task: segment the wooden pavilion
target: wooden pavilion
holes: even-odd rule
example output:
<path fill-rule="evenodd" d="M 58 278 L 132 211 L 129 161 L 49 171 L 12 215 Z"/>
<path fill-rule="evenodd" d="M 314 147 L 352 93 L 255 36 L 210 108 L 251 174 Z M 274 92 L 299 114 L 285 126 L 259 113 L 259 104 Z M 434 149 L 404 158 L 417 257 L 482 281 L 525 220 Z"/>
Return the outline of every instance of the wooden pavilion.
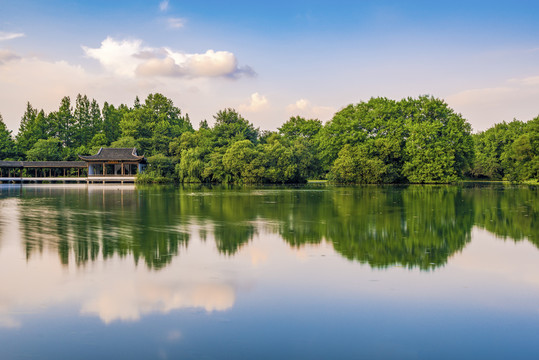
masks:
<path fill-rule="evenodd" d="M 134 182 L 137 174 L 144 170 L 146 163 L 144 156 L 137 155 L 136 148 L 101 148 L 96 155 L 88 156 L 78 156 L 83 161 L 0 161 L 0 183 L 51 182 L 98 182 L 102 183 L 111 182 Z"/>
<path fill-rule="evenodd" d="M 146 163 L 144 156 L 139 156 L 137 153 L 136 148 L 101 148 L 96 155 L 88 156 L 79 156 L 80 159 L 87 163 L 88 167 L 88 177 L 103 176 L 134 176 L 138 173 L 142 172 Z"/>

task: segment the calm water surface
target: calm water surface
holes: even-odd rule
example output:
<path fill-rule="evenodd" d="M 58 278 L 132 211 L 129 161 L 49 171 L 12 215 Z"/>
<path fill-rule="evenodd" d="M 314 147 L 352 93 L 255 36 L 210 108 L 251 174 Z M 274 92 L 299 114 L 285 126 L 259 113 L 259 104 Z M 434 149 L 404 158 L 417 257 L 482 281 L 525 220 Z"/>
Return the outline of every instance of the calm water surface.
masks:
<path fill-rule="evenodd" d="M 0 186 L 0 359 L 279 359 L 539 359 L 539 190 L 533 187 L 471 184 L 460 186 L 345 187 L 255 188 L 141 188 L 117 186 Z"/>

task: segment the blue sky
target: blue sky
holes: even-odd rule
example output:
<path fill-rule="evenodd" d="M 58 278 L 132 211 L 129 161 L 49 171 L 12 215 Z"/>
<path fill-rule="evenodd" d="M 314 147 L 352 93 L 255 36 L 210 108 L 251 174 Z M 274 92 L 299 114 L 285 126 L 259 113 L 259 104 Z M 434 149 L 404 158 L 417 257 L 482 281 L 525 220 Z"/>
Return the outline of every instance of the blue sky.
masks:
<path fill-rule="evenodd" d="M 235 108 L 261 129 L 276 129 L 293 114 L 328 121 L 343 106 L 381 95 L 396 99 L 427 94 L 442 98 L 471 123 L 475 131 L 483 130 L 495 123 L 514 119 L 529 120 L 539 113 L 539 1 L 280 1 L 266 2 L 240 1 L 72 1 L 0 0 L 0 112 L 9 128 L 16 131 L 28 100 L 33 106 L 49 111 L 57 109 L 61 98 L 82 93 L 103 102 L 132 104 L 136 95 L 143 99 L 150 93 L 159 92 L 171 98 L 178 107 L 188 113 L 195 126 L 205 118 L 211 123 L 216 112 L 227 107 Z"/>

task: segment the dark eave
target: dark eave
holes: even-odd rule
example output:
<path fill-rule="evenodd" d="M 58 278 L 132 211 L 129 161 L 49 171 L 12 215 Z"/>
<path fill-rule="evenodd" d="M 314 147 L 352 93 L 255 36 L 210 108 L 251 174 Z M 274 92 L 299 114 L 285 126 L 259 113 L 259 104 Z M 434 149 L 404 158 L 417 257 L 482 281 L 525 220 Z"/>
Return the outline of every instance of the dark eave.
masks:
<path fill-rule="evenodd" d="M 26 168 L 84 168 L 88 165 L 83 161 L 23 161 L 23 167 Z"/>
<path fill-rule="evenodd" d="M 126 162 L 128 161 L 139 162 L 143 160 L 145 156 L 138 156 L 136 152 L 136 148 L 101 148 L 96 155 L 87 156 L 83 156 L 79 155 L 79 158 L 85 161 L 91 162 L 100 161 L 122 161 Z"/>
<path fill-rule="evenodd" d="M 22 168 L 23 166 L 23 162 L 21 161 L 0 161 L 0 167 L 5 168 Z"/>

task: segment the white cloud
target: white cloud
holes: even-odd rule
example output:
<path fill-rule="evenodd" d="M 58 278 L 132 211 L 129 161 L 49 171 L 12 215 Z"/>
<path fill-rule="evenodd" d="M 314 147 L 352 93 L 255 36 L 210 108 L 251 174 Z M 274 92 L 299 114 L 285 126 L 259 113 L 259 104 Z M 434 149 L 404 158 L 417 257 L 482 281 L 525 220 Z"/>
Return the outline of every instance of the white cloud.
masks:
<path fill-rule="evenodd" d="M 87 56 L 98 60 L 103 66 L 107 70 L 117 75 L 128 77 L 134 77 L 136 68 L 140 64 L 141 59 L 137 58 L 136 55 L 150 50 L 142 47 L 142 40 L 129 40 L 117 41 L 108 36 L 106 39 L 102 41 L 100 48 L 91 48 L 83 46 L 83 49 Z"/>
<path fill-rule="evenodd" d="M 19 56 L 15 53 L 9 50 L 1 49 L 0 50 L 0 65 L 8 61 L 16 60 L 20 59 L 20 56 Z"/>
<path fill-rule="evenodd" d="M 19 128 L 19 121 L 26 107 L 26 102 L 30 101 L 33 106 L 42 107 L 49 111 L 59 104 L 60 99 L 64 96 L 84 91 L 104 80 L 100 77 L 94 77 L 84 71 L 82 67 L 69 64 L 65 61 L 51 62 L 45 61 L 35 58 L 21 58 L 10 54 L 11 61 L 0 62 L 0 92 L 2 96 L 0 100 L 0 107 L 5 123 L 10 129 L 15 130 Z"/>
<path fill-rule="evenodd" d="M 322 120 L 330 120 L 335 112 L 335 108 L 328 106 L 316 106 L 312 104 L 309 100 L 303 98 L 298 100 L 294 104 L 289 104 L 286 108 L 287 113 L 291 116 L 298 115 L 309 118 L 316 118 Z"/>
<path fill-rule="evenodd" d="M 250 75 L 254 73 L 249 67 L 240 68 L 235 55 L 230 52 L 209 50 L 201 54 L 193 54 L 177 52 L 167 48 L 157 49 L 143 46 L 141 40 L 128 40 L 118 41 L 108 36 L 98 48 L 83 47 L 86 55 L 99 61 L 105 69 L 114 74 L 124 77 L 133 78 L 138 76 L 145 77 L 151 77 L 155 76 L 166 77 L 182 76 L 189 77 L 227 77 L 234 78 L 243 74 Z"/>
<path fill-rule="evenodd" d="M 236 57 L 232 53 L 225 51 L 217 51 L 209 50 L 202 54 L 187 54 L 186 68 L 190 69 L 191 73 L 196 76 L 206 76 L 210 77 L 217 76 L 223 76 L 232 74 L 238 70 Z"/>
<path fill-rule="evenodd" d="M 136 69 L 136 75 L 151 77 L 152 76 L 176 76 L 181 75 L 181 68 L 176 64 L 172 58 L 168 57 L 162 59 L 153 58 L 139 65 Z"/>
<path fill-rule="evenodd" d="M 18 33 L 4 32 L 0 31 L 0 41 L 3 41 L 15 39 L 20 37 L 24 37 L 26 35 L 23 33 Z"/>
<path fill-rule="evenodd" d="M 243 104 L 239 106 L 239 111 L 252 112 L 258 112 L 267 109 L 269 104 L 267 99 L 265 96 L 261 95 L 257 92 L 251 95 L 250 100 L 248 104 Z"/>
<path fill-rule="evenodd" d="M 304 99 L 300 99 L 293 104 L 291 104 L 287 106 L 287 110 L 288 112 L 301 111 L 305 110 L 310 106 L 310 102 L 308 100 Z"/>
<path fill-rule="evenodd" d="M 494 87 L 492 88 L 484 88 L 472 89 L 464 90 L 460 92 L 447 97 L 447 101 L 451 101 L 453 104 L 460 105 L 478 104 L 485 103 L 490 103 L 494 98 L 497 101 L 501 100 L 517 90 L 515 88 L 507 87 Z"/>
<path fill-rule="evenodd" d="M 456 111 L 462 114 L 471 124 L 475 131 L 481 131 L 490 127 L 495 123 L 499 123 L 503 121 L 512 121 L 514 118 L 525 121 L 532 119 L 539 113 L 539 108 L 537 105 L 537 99 L 539 96 L 539 76 L 531 76 L 523 78 L 510 79 L 497 86 L 464 90 L 459 92 L 445 97 L 446 102 Z"/>
<path fill-rule="evenodd" d="M 69 63 L 65 61 L 50 61 L 34 57 L 22 57 L 15 53 L 5 50 L 0 53 L 0 112 L 7 127 L 16 133 L 27 102 L 31 103 L 33 107 L 49 112 L 57 110 L 62 97 L 69 96 L 73 99 L 79 92 L 97 100 L 101 105 L 105 101 L 115 105 L 124 104 L 131 105 L 136 95 L 143 99 L 149 94 L 159 92 L 172 99 L 183 111 L 189 113 L 195 126 L 202 119 L 211 119 L 217 110 L 231 106 L 240 94 L 244 93 L 245 84 L 239 83 L 232 86 L 228 78 L 241 75 L 243 70 L 236 69 L 234 73 L 212 78 L 210 82 L 207 77 L 198 76 L 202 72 L 200 63 L 197 71 L 190 66 L 189 54 L 176 53 L 177 57 L 184 55 L 183 68 L 176 64 L 165 49 L 145 48 L 132 42 L 117 42 L 120 49 L 128 48 L 133 55 L 125 57 L 124 70 L 113 48 L 106 46 L 102 47 L 110 52 L 98 52 L 93 55 L 101 56 L 107 67 L 103 66 L 107 71 L 91 71 L 82 66 Z M 213 56 L 220 57 L 215 52 Z"/>
<path fill-rule="evenodd" d="M 185 24 L 185 19 L 181 18 L 168 18 L 167 21 L 168 26 L 171 28 L 176 29 L 183 28 Z"/>
<path fill-rule="evenodd" d="M 159 7 L 160 11 L 166 12 L 169 8 L 169 0 L 165 0 L 161 2 L 160 1 Z"/>
<path fill-rule="evenodd" d="M 520 79 L 511 79 L 510 82 L 523 85 L 528 85 L 532 86 L 539 85 L 539 76 L 530 76 L 532 77 L 528 77 Z"/>

